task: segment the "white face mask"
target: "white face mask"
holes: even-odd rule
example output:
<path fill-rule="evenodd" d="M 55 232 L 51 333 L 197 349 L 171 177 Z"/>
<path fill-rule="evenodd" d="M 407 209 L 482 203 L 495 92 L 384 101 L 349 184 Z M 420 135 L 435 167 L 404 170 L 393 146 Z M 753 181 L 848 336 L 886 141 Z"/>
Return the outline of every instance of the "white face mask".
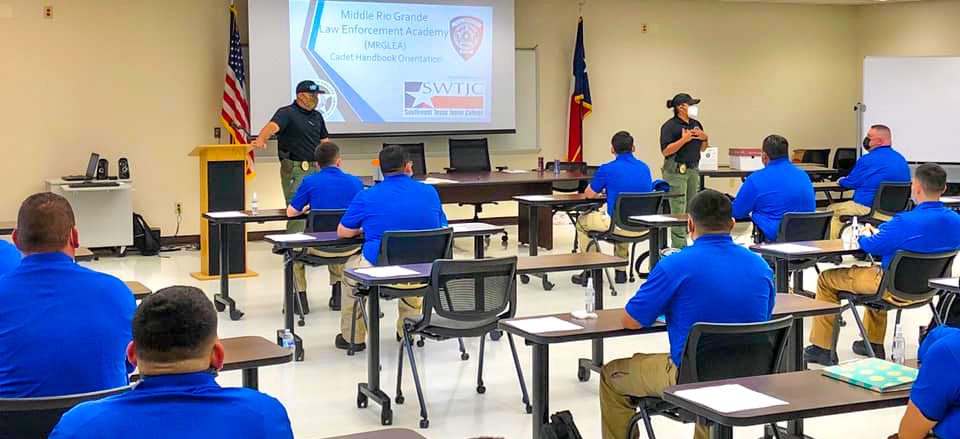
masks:
<path fill-rule="evenodd" d="M 697 106 L 689 106 L 687 112 L 689 117 L 694 118 L 698 117 L 699 109 Z"/>

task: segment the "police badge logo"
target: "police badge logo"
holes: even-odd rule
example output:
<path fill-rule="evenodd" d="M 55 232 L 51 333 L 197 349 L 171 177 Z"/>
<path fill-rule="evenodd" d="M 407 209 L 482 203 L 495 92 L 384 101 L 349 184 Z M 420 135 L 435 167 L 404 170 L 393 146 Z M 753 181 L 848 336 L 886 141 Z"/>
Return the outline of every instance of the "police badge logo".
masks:
<path fill-rule="evenodd" d="M 483 39 L 483 21 L 475 17 L 469 16 L 460 16 L 452 19 L 450 23 L 450 36 L 453 47 L 462 58 L 466 61 L 473 57 L 478 50 Z"/>
<path fill-rule="evenodd" d="M 324 80 L 316 80 L 319 89 L 317 110 L 322 114 L 325 119 L 329 119 L 335 115 L 338 103 L 338 96 L 336 91 L 330 83 Z"/>

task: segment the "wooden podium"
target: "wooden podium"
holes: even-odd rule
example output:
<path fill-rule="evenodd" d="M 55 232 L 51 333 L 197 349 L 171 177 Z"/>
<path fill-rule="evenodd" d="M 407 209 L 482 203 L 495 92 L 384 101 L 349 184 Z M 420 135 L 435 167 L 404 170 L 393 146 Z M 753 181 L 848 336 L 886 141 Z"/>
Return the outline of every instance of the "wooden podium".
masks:
<path fill-rule="evenodd" d="M 201 270 L 190 275 L 199 280 L 228 279 L 221 276 L 221 264 L 220 239 L 226 239 L 228 252 L 226 258 L 230 278 L 252 277 L 258 274 L 247 270 L 246 261 L 246 246 L 247 238 L 245 224 L 232 224 L 214 225 L 202 217 L 204 213 L 222 211 L 244 211 L 246 202 L 245 191 L 246 186 L 245 159 L 250 146 L 245 144 L 224 144 L 220 145 L 199 145 L 188 154 L 199 158 L 200 184 L 200 222 Z M 225 235 L 221 237 L 221 229 Z"/>

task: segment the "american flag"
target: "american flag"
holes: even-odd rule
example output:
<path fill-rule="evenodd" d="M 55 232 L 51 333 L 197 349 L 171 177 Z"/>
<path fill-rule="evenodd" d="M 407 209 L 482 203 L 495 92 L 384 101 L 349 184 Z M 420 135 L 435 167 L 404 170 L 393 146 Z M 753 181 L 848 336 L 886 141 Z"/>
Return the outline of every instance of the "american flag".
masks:
<path fill-rule="evenodd" d="M 221 113 L 221 121 L 231 135 L 234 144 L 249 144 L 249 104 L 246 97 L 244 60 L 240 45 L 240 36 L 237 24 L 237 9 L 233 4 L 229 7 L 230 17 L 230 25 L 229 48 Z M 254 152 L 250 150 L 246 159 L 245 173 L 248 179 L 255 175 L 253 168 L 254 160 Z"/>

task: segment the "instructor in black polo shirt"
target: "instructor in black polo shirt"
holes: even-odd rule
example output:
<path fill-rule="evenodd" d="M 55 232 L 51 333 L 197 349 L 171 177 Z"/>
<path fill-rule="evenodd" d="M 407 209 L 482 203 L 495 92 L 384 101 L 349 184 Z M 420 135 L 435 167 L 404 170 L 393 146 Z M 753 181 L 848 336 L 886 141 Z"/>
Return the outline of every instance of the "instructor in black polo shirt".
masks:
<path fill-rule="evenodd" d="M 318 103 L 318 96 L 321 92 L 318 85 L 312 81 L 306 80 L 299 83 L 296 88 L 296 101 L 290 105 L 279 108 L 270 121 L 262 128 L 257 137 L 251 144 L 254 148 L 265 149 L 267 140 L 275 134 L 278 136 L 278 153 L 281 165 L 281 182 L 286 203 L 288 206 L 304 177 L 318 171 L 313 164 L 315 146 L 329 141 L 328 134 L 322 114 L 316 110 Z M 287 233 L 303 232 L 305 226 L 305 221 L 287 221 Z"/>
<path fill-rule="evenodd" d="M 704 133 L 702 124 L 694 118 L 697 116 L 699 99 L 694 99 L 688 94 L 682 93 L 667 101 L 667 107 L 673 110 L 674 116 L 662 125 L 660 133 L 660 143 L 661 151 L 665 158 L 661 176 L 671 185 L 671 193 L 679 193 L 678 197 L 670 198 L 671 213 L 686 213 L 688 201 L 701 190 L 698 167 L 701 153 L 709 146 L 708 136 Z M 687 244 L 685 227 L 674 227 L 671 231 L 671 240 L 673 248 L 683 248 Z"/>

